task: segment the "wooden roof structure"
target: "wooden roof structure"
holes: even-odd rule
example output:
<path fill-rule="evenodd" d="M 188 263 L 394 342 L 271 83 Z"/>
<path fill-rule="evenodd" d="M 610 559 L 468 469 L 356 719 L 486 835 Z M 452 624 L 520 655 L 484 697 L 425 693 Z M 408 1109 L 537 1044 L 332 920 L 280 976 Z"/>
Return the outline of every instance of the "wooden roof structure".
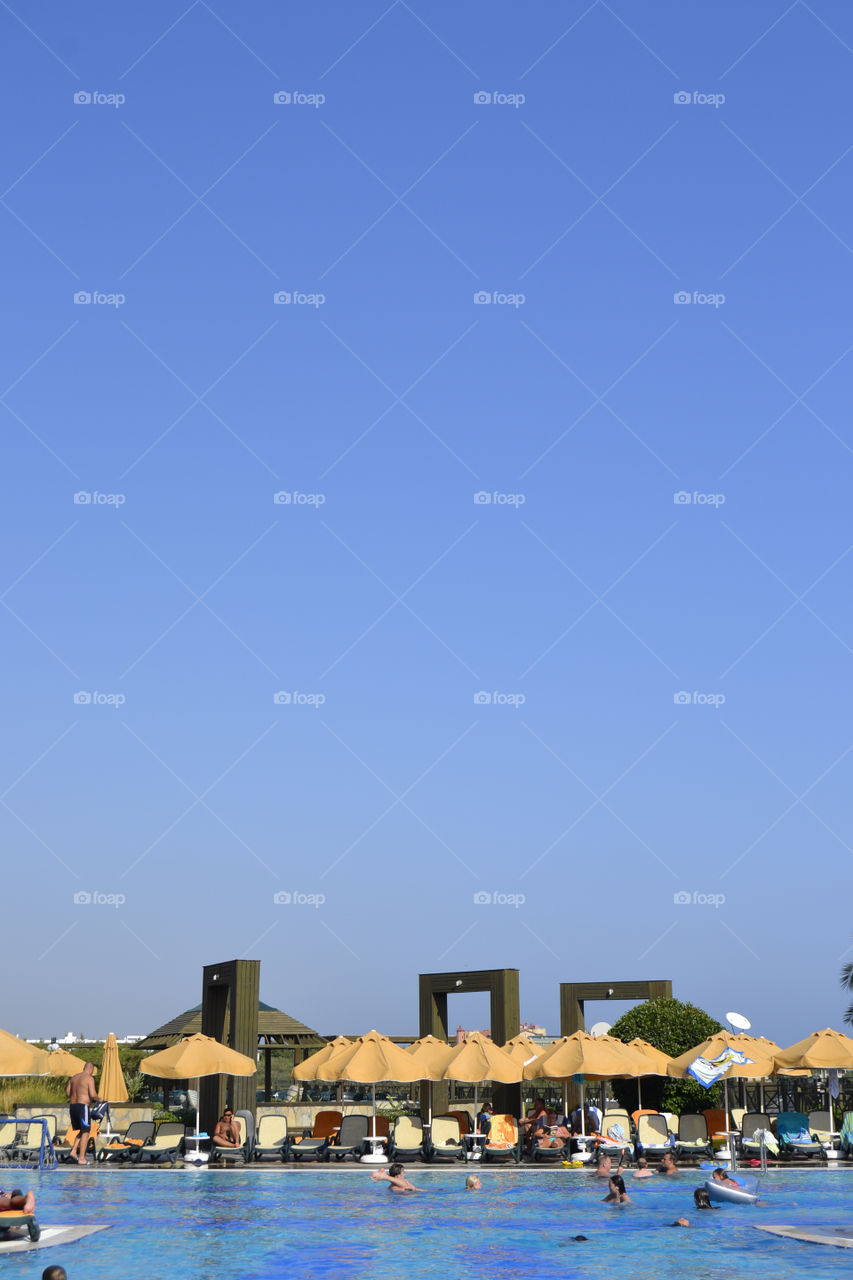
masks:
<path fill-rule="evenodd" d="M 327 1041 L 314 1030 L 278 1009 L 258 1001 L 258 1049 L 288 1048 L 314 1051 L 323 1047 Z M 135 1044 L 134 1048 L 147 1051 L 163 1049 L 179 1042 L 183 1038 L 202 1031 L 202 1005 L 200 1004 L 174 1018 Z"/>

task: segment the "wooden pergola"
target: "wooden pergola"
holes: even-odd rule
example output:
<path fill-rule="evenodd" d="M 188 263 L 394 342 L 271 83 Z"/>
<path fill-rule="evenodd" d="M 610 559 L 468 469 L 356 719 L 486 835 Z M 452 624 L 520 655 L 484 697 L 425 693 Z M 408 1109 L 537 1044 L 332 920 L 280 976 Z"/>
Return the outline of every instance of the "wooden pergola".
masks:
<path fill-rule="evenodd" d="M 264 1053 L 264 1100 L 269 1103 L 271 1095 L 271 1054 L 274 1049 L 293 1049 L 295 1065 L 302 1061 L 304 1056 L 323 1047 L 328 1042 L 314 1030 L 282 1011 L 258 1001 L 258 1052 Z M 178 1015 L 137 1043 L 134 1047 L 145 1051 L 165 1049 L 186 1037 L 202 1031 L 202 1005 L 200 1004 Z"/>

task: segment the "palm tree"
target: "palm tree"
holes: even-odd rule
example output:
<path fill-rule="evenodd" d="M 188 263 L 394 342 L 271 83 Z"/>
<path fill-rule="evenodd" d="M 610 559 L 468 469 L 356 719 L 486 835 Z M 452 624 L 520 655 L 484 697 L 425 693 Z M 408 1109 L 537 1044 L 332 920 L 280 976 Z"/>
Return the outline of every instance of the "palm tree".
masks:
<path fill-rule="evenodd" d="M 841 986 L 848 991 L 853 992 L 853 962 L 849 962 L 843 966 L 840 976 Z M 853 1026 L 853 1003 L 847 1009 L 844 1015 L 844 1020 L 848 1025 Z"/>

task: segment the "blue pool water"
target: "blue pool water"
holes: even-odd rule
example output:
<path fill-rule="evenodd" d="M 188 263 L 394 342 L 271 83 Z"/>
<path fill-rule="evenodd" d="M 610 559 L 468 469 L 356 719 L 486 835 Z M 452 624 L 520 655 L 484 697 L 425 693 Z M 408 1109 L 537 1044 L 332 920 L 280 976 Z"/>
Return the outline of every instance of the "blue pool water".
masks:
<path fill-rule="evenodd" d="M 853 1228 L 853 1179 L 847 1171 L 778 1173 L 763 1179 L 763 1204 L 695 1213 L 691 1191 L 702 1181 L 698 1171 L 680 1173 L 675 1179 L 626 1180 L 633 1204 L 621 1208 L 600 1203 L 607 1187 L 595 1175 L 562 1170 L 524 1173 L 487 1167 L 481 1192 L 464 1192 L 465 1167 L 436 1170 L 414 1167 L 410 1176 L 429 1194 L 394 1197 L 385 1184 L 370 1183 L 368 1170 L 181 1172 L 98 1168 L 56 1173 L 16 1172 L 15 1184 L 35 1190 L 41 1223 L 110 1223 L 111 1228 L 68 1245 L 3 1257 L 0 1267 L 11 1280 L 37 1280 L 46 1265 L 61 1263 L 71 1280 L 197 1280 L 298 1278 L 302 1280 L 342 1280 L 355 1276 L 377 1280 L 521 1280 L 629 1277 L 657 1280 L 755 1278 L 832 1277 L 853 1272 L 853 1252 L 775 1238 L 751 1229 L 755 1222 Z M 681 1214 L 691 1219 L 689 1230 L 669 1226 Z M 578 1232 L 590 1237 L 586 1244 L 569 1240 Z"/>

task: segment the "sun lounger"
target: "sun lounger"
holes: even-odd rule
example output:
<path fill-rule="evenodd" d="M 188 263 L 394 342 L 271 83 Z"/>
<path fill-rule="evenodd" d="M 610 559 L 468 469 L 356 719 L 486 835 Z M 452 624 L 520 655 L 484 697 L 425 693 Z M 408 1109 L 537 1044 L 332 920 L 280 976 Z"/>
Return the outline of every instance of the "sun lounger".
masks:
<path fill-rule="evenodd" d="M 279 1159 L 283 1162 L 287 1161 L 289 1148 L 288 1125 L 287 1118 L 282 1115 L 266 1114 L 259 1118 L 255 1144 L 253 1150 L 253 1157 L 256 1162 L 265 1159 Z"/>
<path fill-rule="evenodd" d="M 838 1132 L 832 1133 L 830 1112 L 826 1110 L 808 1112 L 808 1128 L 815 1138 L 827 1149 L 840 1149 L 840 1136 Z"/>
<path fill-rule="evenodd" d="M 843 1115 L 839 1139 L 840 1149 L 843 1155 L 849 1159 L 853 1154 L 853 1112 L 847 1111 Z"/>
<path fill-rule="evenodd" d="M 13 1149 L 10 1153 L 14 1159 L 25 1161 L 46 1159 L 51 1162 L 55 1162 L 53 1148 L 56 1138 L 57 1124 L 55 1115 L 35 1116 L 26 1124 Z M 45 1138 L 45 1130 L 42 1120 L 47 1122 L 47 1142 Z"/>
<path fill-rule="evenodd" d="M 712 1158 L 714 1153 L 705 1116 L 699 1114 L 687 1113 L 680 1116 L 679 1131 L 675 1146 L 675 1153 L 678 1158 Z"/>
<path fill-rule="evenodd" d="M 390 1136 L 388 1156 L 393 1161 L 405 1156 L 424 1156 L 424 1129 L 421 1115 L 399 1115 L 395 1122 Z"/>
<path fill-rule="evenodd" d="M 518 1164 L 521 1158 L 521 1142 L 517 1120 L 514 1116 L 507 1114 L 492 1115 L 489 1133 L 483 1146 L 483 1159 L 491 1159 L 511 1157 Z"/>
<path fill-rule="evenodd" d="M 650 1155 L 657 1156 L 674 1150 L 673 1144 L 669 1141 L 670 1133 L 665 1116 L 659 1113 L 640 1113 L 637 1122 L 637 1151 L 645 1157 Z"/>
<path fill-rule="evenodd" d="M 456 1117 L 459 1123 L 460 1134 L 463 1136 L 474 1131 L 474 1124 L 471 1114 L 466 1110 L 455 1110 L 447 1113 L 452 1116 Z"/>
<path fill-rule="evenodd" d="M 825 1152 L 823 1146 L 810 1131 L 807 1114 L 794 1112 L 782 1112 L 776 1118 L 776 1134 L 781 1156 L 787 1160 L 798 1156 L 809 1158 L 815 1155 L 824 1158 Z"/>
<path fill-rule="evenodd" d="M 152 1138 L 136 1149 L 130 1157 L 134 1163 L 141 1163 L 145 1161 L 157 1162 L 166 1159 L 173 1166 L 181 1154 L 185 1135 L 185 1125 L 175 1122 L 161 1122 Z"/>
<path fill-rule="evenodd" d="M 621 1162 L 625 1160 L 630 1164 L 633 1158 L 634 1146 L 632 1139 L 632 1128 L 630 1116 L 626 1110 L 613 1109 L 605 1112 L 601 1124 L 598 1149 L 598 1156 L 607 1154 L 618 1157 Z"/>
<path fill-rule="evenodd" d="M 126 1162 L 137 1152 L 140 1147 L 153 1138 L 155 1131 L 155 1125 L 153 1121 L 135 1121 L 130 1123 L 123 1137 L 117 1138 L 98 1150 L 97 1159 L 102 1163 L 112 1160 L 118 1162 Z"/>
<path fill-rule="evenodd" d="M 778 1156 L 779 1150 L 777 1140 L 772 1131 L 771 1117 L 766 1113 L 754 1113 L 746 1112 L 743 1117 L 740 1142 L 741 1152 L 745 1157 L 760 1158 L 761 1147 L 762 1143 L 761 1136 L 763 1131 L 765 1148 L 769 1156 Z"/>
<path fill-rule="evenodd" d="M 371 1129 L 371 1117 L 364 1114 L 349 1114 L 343 1116 L 338 1132 L 325 1148 L 324 1157 L 328 1163 L 334 1155 L 336 1161 L 344 1160 L 348 1154 L 354 1158 L 361 1154 L 364 1143 Z"/>
<path fill-rule="evenodd" d="M 429 1161 L 439 1158 L 465 1159 L 466 1151 L 461 1135 L 459 1121 L 454 1114 L 433 1116 L 429 1141 L 425 1151 L 425 1159 Z"/>
<path fill-rule="evenodd" d="M 40 1227 L 34 1215 L 25 1213 L 19 1210 L 7 1210 L 0 1213 L 0 1232 L 11 1228 L 26 1227 L 28 1231 L 30 1241 L 37 1242 L 40 1237 Z"/>
<path fill-rule="evenodd" d="M 290 1145 L 290 1150 L 296 1162 L 307 1156 L 312 1156 L 319 1160 L 334 1133 L 340 1126 L 343 1118 L 341 1111 L 322 1111 L 316 1114 L 312 1135 L 294 1138 Z"/>

